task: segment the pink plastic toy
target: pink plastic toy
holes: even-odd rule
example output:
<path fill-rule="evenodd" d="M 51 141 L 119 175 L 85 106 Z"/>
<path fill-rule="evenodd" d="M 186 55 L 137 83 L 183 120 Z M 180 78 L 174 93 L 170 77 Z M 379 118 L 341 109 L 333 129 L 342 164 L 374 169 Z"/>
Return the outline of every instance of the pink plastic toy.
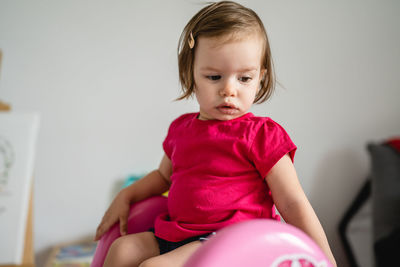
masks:
<path fill-rule="evenodd" d="M 184 267 L 241 267 L 245 266 L 260 267 L 330 267 L 332 266 L 319 248 L 308 236 L 298 229 L 292 226 L 274 220 L 260 219 L 256 219 L 235 224 L 227 227 L 219 231 L 207 241 L 200 248 L 188 261 Z M 132 205 L 130 215 L 128 219 L 128 233 L 132 233 L 145 231 L 152 227 L 155 219 L 158 214 L 167 210 L 167 198 L 161 197 L 153 197 Z M 101 239 L 98 244 L 91 267 L 102 267 L 105 257 L 110 246 L 113 241 L 120 236 L 118 223 L 110 229 Z"/>
<path fill-rule="evenodd" d="M 298 229 L 290 225 L 273 220 L 263 219 L 256 219 L 235 224 L 227 227 L 219 231 L 198 250 L 192 256 L 184 266 L 187 267 L 241 267 L 245 266 L 260 267 L 325 267 L 332 266 L 320 249 L 308 236 Z"/>

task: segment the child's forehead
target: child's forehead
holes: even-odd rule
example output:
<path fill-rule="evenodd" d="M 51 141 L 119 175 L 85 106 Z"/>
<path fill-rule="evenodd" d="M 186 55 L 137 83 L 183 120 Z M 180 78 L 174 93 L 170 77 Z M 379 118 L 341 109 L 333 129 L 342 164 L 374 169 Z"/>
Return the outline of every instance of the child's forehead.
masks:
<path fill-rule="evenodd" d="M 261 39 L 253 35 L 245 38 L 225 39 L 202 37 L 197 40 L 196 55 L 194 60 L 195 68 L 201 69 L 205 69 L 211 66 L 218 69 L 242 70 L 257 69 L 260 67 L 263 55 L 263 47 Z"/>
<path fill-rule="evenodd" d="M 264 41 L 258 33 L 254 32 L 245 32 L 247 33 L 241 32 L 234 32 L 236 33 L 231 33 L 218 36 L 210 36 L 212 37 L 205 36 L 201 36 L 198 38 L 198 42 L 199 42 L 204 39 L 203 43 L 207 43 L 208 48 L 216 49 L 220 48 L 225 45 L 237 42 L 247 41 L 256 42 L 264 45 Z"/>

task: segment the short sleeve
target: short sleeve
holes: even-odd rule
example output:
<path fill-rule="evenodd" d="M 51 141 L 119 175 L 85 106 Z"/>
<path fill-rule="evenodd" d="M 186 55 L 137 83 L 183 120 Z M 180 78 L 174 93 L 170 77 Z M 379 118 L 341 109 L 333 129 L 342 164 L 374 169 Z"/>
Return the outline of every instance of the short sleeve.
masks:
<path fill-rule="evenodd" d="M 163 148 L 165 153 L 168 157 L 168 158 L 172 160 L 173 155 L 175 146 L 176 144 L 175 143 L 178 137 L 177 136 L 178 129 L 182 129 L 183 126 L 183 129 L 194 115 L 193 113 L 187 113 L 189 114 L 184 114 L 177 118 L 170 124 L 167 135 L 163 142 Z"/>
<path fill-rule="evenodd" d="M 172 140 L 173 139 L 172 137 L 174 130 L 174 122 L 172 122 L 169 127 L 167 135 L 163 142 L 163 149 L 165 153 L 168 157 L 170 160 L 172 156 L 173 147 Z"/>
<path fill-rule="evenodd" d="M 258 129 L 250 148 L 250 158 L 260 174 L 264 179 L 268 173 L 275 164 L 285 155 L 289 153 L 292 161 L 294 160 L 294 156 L 297 148 L 288 135 L 284 128 L 274 121 L 268 118 Z"/>

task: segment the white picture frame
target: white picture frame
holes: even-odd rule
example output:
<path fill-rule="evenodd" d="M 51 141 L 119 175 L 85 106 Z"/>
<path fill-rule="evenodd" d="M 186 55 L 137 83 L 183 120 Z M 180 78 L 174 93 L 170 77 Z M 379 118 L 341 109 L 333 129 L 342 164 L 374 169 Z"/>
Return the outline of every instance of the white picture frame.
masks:
<path fill-rule="evenodd" d="M 40 121 L 40 117 L 38 113 L 0 112 L 0 265 L 10 264 L 17 265 L 22 263 L 29 202 L 34 168 L 35 150 Z"/>

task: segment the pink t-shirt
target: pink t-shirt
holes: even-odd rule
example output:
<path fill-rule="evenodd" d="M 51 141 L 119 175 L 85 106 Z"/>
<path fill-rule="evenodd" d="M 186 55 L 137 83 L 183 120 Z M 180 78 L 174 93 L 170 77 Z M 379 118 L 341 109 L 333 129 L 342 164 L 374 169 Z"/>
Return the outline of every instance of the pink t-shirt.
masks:
<path fill-rule="evenodd" d="M 270 118 L 256 117 L 252 113 L 248 113 L 239 118 L 227 121 L 207 120 L 197 120 L 198 113 L 190 113 L 181 116 L 171 123 L 167 136 L 163 144 L 164 151 L 172 162 L 173 171 L 171 177 L 171 185 L 168 197 L 168 214 L 161 214 L 155 221 L 155 235 L 169 241 L 177 242 L 195 236 L 210 233 L 233 223 L 254 218 L 267 218 L 280 219 L 276 215 L 270 191 L 264 179 L 269 171 L 285 154 L 289 153 L 293 161 L 296 147 L 284 129 Z"/>

